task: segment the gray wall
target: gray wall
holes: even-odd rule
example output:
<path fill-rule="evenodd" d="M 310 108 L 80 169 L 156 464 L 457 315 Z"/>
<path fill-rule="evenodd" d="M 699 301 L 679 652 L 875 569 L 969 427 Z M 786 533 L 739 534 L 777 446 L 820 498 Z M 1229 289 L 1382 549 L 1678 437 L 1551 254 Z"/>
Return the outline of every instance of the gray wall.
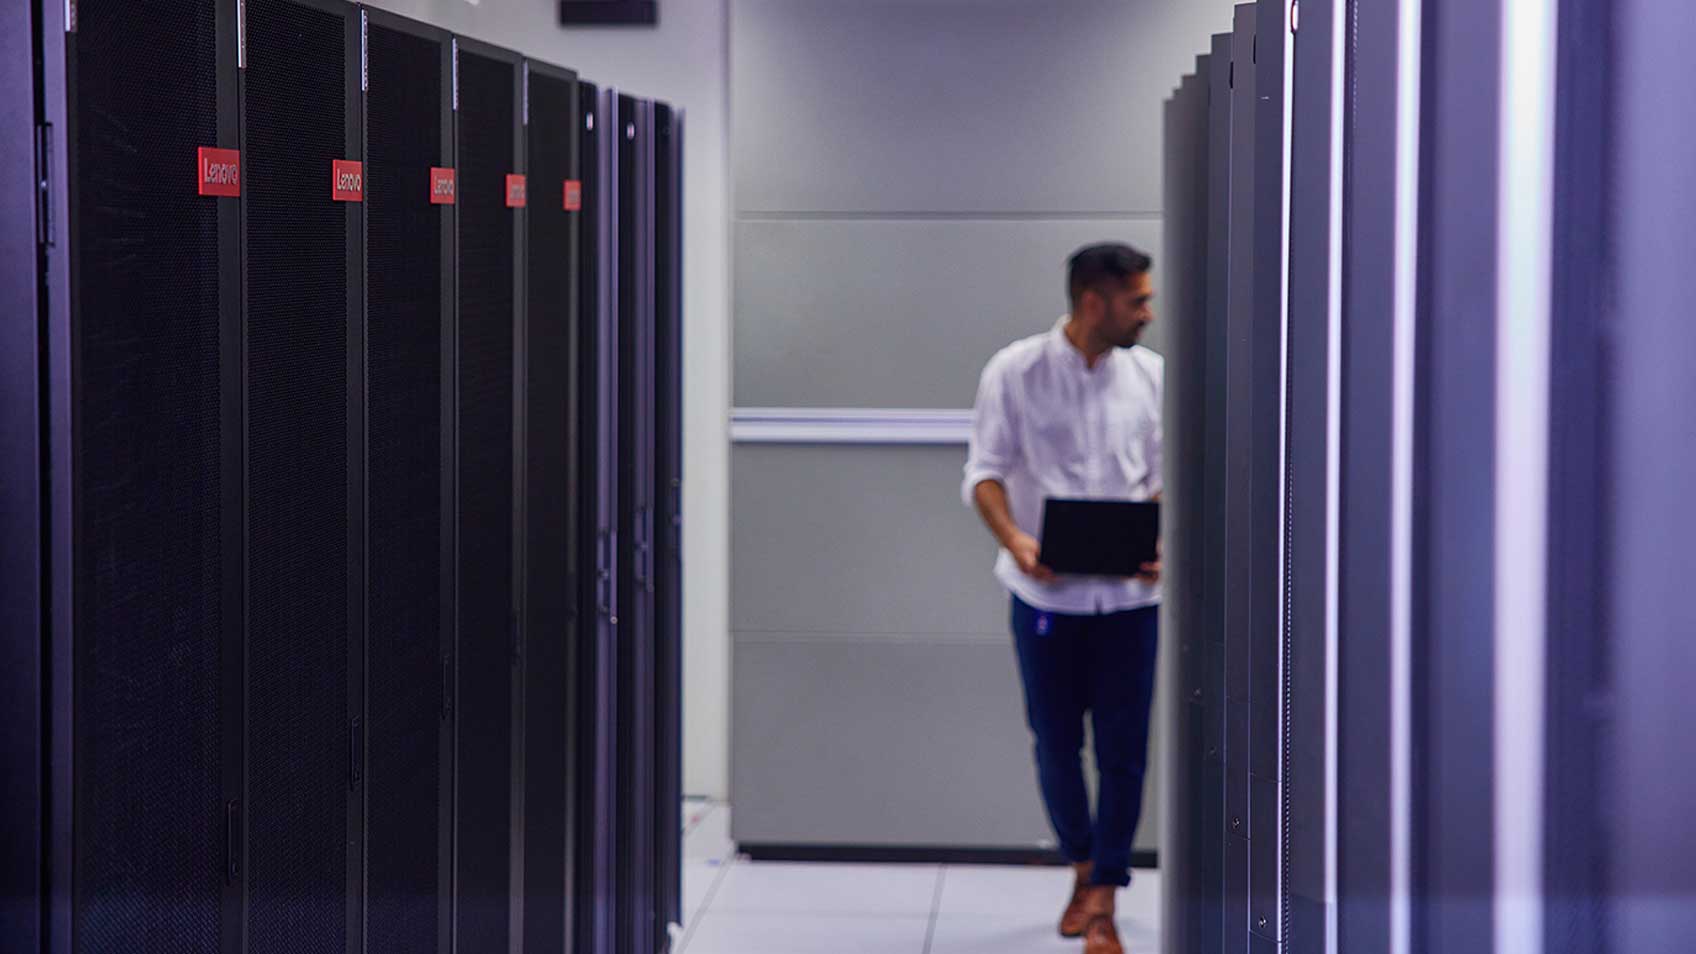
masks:
<path fill-rule="evenodd" d="M 1161 102 L 1208 35 L 1230 25 L 1225 0 L 731 0 L 734 400 L 739 407 L 967 408 L 984 360 L 1010 340 L 1046 329 L 1065 311 L 1062 262 L 1079 244 L 1116 238 L 1156 252 L 1160 244 Z M 964 448 L 740 444 L 732 450 L 731 623 L 733 638 L 732 795 L 739 842 L 1033 846 L 1051 839 L 1038 798 L 1006 617 L 1008 600 L 990 575 L 994 543 L 957 499 Z M 1158 785 L 1152 776 L 1139 848 L 1158 844 Z"/>

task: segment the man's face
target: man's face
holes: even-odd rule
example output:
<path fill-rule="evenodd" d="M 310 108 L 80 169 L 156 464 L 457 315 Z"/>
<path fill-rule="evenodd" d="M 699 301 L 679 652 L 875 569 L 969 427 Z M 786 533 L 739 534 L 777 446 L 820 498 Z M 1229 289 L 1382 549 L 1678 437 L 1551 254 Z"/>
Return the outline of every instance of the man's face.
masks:
<path fill-rule="evenodd" d="M 1122 283 L 1118 289 L 1105 297 L 1101 326 L 1102 337 L 1118 348 L 1130 348 L 1138 343 L 1144 330 L 1155 318 L 1151 307 L 1154 294 L 1151 276 L 1146 273 L 1133 275 Z"/>

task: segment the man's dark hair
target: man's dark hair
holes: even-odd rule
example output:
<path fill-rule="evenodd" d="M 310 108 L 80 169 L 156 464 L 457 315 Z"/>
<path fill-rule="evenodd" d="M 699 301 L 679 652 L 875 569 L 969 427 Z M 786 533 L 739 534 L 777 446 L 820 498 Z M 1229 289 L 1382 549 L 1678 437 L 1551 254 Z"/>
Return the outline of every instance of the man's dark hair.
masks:
<path fill-rule="evenodd" d="M 1085 291 L 1094 290 L 1106 294 L 1133 276 L 1150 272 L 1153 262 L 1150 256 L 1122 243 L 1104 243 L 1085 247 L 1073 254 L 1068 263 L 1068 289 L 1071 301 L 1075 306 Z"/>

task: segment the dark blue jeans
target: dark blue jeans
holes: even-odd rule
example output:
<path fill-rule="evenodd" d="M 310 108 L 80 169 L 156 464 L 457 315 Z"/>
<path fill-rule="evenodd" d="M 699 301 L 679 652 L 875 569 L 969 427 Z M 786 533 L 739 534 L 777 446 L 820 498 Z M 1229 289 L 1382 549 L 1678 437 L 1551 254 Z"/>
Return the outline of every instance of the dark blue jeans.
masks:
<path fill-rule="evenodd" d="M 1074 616 L 1042 612 L 1014 598 L 1012 624 L 1043 799 L 1063 855 L 1073 863 L 1093 861 L 1093 884 L 1124 886 L 1130 883 L 1131 852 L 1142 806 L 1158 639 L 1158 609 L 1154 607 L 1104 615 Z M 1090 713 L 1100 782 L 1093 823 L 1080 759 L 1084 738 L 1084 713 Z"/>

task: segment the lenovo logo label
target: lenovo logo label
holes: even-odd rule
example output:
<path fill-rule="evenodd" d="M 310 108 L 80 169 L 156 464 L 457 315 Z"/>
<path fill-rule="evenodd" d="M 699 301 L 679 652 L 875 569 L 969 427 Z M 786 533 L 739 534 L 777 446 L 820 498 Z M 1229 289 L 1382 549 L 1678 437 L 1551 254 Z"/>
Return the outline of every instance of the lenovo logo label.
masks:
<path fill-rule="evenodd" d="M 564 210 L 572 212 L 580 211 L 582 207 L 582 182 L 575 180 L 565 180 L 564 187 L 563 206 Z"/>
<path fill-rule="evenodd" d="M 506 178 L 506 206 L 510 208 L 523 208 L 527 205 L 526 180 L 524 175 L 508 174 Z"/>
<path fill-rule="evenodd" d="M 240 154 L 238 150 L 207 147 L 199 147 L 198 152 L 198 194 L 204 196 L 218 196 L 237 197 L 241 195 L 240 164 Z"/>
<path fill-rule="evenodd" d="M 332 160 L 332 197 L 334 201 L 347 202 L 363 202 L 363 186 L 362 161 Z"/>
<path fill-rule="evenodd" d="M 430 203 L 435 204 L 453 205 L 456 201 L 456 170 L 449 168 L 431 167 L 430 172 Z"/>

